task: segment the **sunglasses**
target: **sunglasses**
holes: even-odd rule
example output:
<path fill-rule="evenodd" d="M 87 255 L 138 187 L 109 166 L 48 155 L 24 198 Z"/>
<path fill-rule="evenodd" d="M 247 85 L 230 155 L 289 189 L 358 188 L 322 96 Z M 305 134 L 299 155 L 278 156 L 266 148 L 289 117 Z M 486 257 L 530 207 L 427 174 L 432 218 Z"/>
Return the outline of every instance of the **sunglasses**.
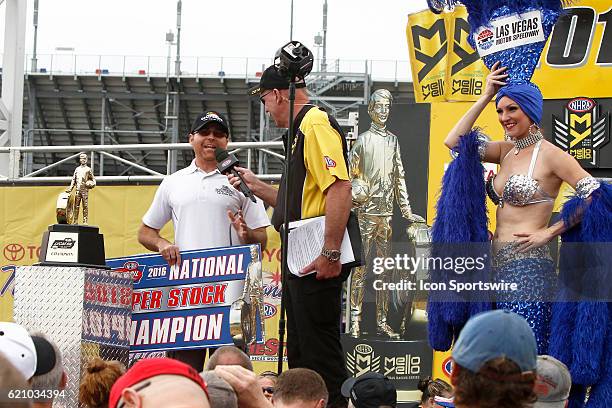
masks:
<path fill-rule="evenodd" d="M 274 91 L 271 90 L 261 95 L 260 96 L 259 98 L 261 103 L 264 105 L 265 105 L 265 99 L 264 101 L 265 96 L 266 96 Z"/>
<path fill-rule="evenodd" d="M 274 387 L 262 387 L 262 391 L 265 393 L 273 394 L 274 392 Z"/>
<path fill-rule="evenodd" d="M 136 387 L 132 389 L 136 392 L 140 391 L 145 388 L 151 385 L 151 381 L 147 381 Z M 126 402 L 122 401 L 121 401 L 118 406 L 117 408 L 123 408 L 126 404 Z"/>

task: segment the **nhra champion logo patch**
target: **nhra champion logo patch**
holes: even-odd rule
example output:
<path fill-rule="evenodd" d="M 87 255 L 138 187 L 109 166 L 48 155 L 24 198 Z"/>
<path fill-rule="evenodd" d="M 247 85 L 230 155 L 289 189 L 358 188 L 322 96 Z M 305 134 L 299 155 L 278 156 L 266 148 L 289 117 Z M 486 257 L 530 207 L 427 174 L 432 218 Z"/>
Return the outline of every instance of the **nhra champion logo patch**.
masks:
<path fill-rule="evenodd" d="M 336 166 L 336 162 L 328 156 L 324 156 L 325 163 L 326 169 L 335 168 Z"/>
<path fill-rule="evenodd" d="M 571 100 L 566 104 L 562 119 L 553 115 L 554 139 L 554 144 L 571 155 L 585 168 L 600 168 L 601 148 L 610 142 L 609 122 L 610 112 L 601 112 L 601 108 L 595 100 L 584 97 L 579 97 Z"/>
<path fill-rule="evenodd" d="M 493 32 L 489 29 L 487 28 L 480 32 L 477 37 L 477 41 L 478 47 L 479 47 L 486 50 L 490 48 L 493 44 L 493 40 L 494 36 Z"/>

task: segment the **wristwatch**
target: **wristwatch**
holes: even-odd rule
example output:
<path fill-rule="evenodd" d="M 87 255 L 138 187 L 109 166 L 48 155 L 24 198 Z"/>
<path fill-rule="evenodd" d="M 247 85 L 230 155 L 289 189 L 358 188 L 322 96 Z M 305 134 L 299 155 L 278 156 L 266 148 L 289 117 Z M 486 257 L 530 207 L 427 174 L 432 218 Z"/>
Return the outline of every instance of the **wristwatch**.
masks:
<path fill-rule="evenodd" d="M 341 255 L 341 251 L 339 250 L 329 249 L 323 248 L 321 252 L 321 255 L 328 259 L 329 262 L 335 262 L 339 261 Z"/>

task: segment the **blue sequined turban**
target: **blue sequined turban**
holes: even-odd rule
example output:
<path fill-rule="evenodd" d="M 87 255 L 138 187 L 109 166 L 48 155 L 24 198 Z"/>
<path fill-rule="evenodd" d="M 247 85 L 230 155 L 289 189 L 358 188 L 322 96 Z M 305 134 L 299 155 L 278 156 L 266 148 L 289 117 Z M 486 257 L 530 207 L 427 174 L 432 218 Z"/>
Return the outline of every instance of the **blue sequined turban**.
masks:
<path fill-rule="evenodd" d="M 499 91 L 496 98 L 496 106 L 498 105 L 501 98 L 505 96 L 516 102 L 532 121 L 537 124 L 541 123 L 543 111 L 543 97 L 541 92 L 535 84 L 531 83 L 524 84 L 512 84 L 502 87 Z"/>

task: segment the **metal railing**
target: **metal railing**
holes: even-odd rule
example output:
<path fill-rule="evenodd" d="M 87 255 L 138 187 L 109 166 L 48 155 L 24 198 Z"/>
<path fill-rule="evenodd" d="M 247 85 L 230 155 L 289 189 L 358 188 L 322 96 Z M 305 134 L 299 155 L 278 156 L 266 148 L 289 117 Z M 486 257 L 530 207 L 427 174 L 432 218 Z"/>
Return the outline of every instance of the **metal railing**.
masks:
<path fill-rule="evenodd" d="M 124 76 L 161 77 L 174 76 L 173 68 L 168 73 L 168 66 L 173 67 L 173 62 L 169 65 L 167 56 L 97 55 L 59 54 L 37 54 L 37 74 L 58 75 L 101 75 Z M 181 56 L 181 76 L 186 77 L 242 78 L 249 79 L 257 78 L 264 68 L 273 62 L 272 58 L 254 57 L 210 57 L 206 56 L 198 57 Z M 411 68 L 408 60 L 347 59 L 327 58 L 327 72 L 334 73 L 340 72 L 347 73 L 368 73 L 373 80 L 411 82 Z M 31 74 L 31 55 L 26 55 L 25 72 Z M 315 60 L 315 72 L 320 65 L 320 60 Z"/>
<path fill-rule="evenodd" d="M 89 165 L 95 173 L 96 160 L 95 155 L 108 157 L 149 174 L 147 175 L 115 176 L 97 176 L 95 180 L 106 183 L 152 182 L 161 181 L 167 174 L 165 175 L 138 163 L 135 157 L 133 162 L 113 154 L 110 152 L 152 151 L 166 151 L 169 155 L 172 150 L 190 150 L 194 148 L 188 143 L 173 143 L 161 144 L 132 144 L 110 145 L 81 145 L 59 146 L 36 146 L 0 147 L 0 153 L 6 153 L 20 155 L 31 153 L 73 153 L 57 162 L 50 164 L 18 178 L 8 178 L 0 175 L 0 185 L 13 184 L 36 184 L 70 182 L 71 176 L 38 176 L 54 168 L 76 158 L 81 152 L 90 153 L 90 161 Z M 232 153 L 247 150 L 247 162 L 243 165 L 250 169 L 252 165 L 253 150 L 262 154 L 283 158 L 284 156 L 272 150 L 284 150 L 283 143 L 279 141 L 269 141 L 267 142 L 229 142 L 228 149 Z M 279 181 L 281 174 L 258 174 L 259 178 L 266 181 Z"/>

